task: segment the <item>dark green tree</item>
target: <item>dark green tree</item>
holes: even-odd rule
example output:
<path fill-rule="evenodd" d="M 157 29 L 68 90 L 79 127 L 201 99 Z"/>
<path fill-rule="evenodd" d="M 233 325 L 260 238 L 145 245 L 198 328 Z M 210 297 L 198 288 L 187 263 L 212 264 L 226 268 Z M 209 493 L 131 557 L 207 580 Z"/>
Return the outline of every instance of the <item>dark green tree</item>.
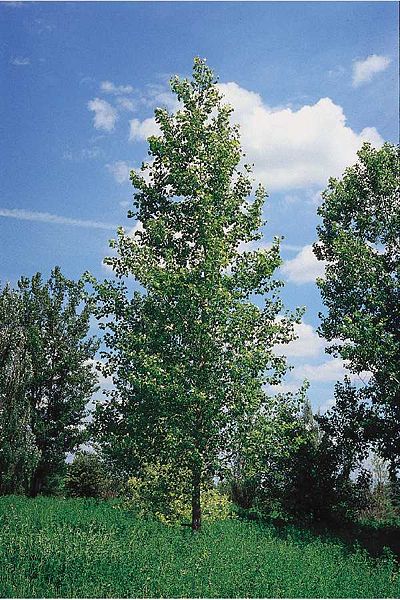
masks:
<path fill-rule="evenodd" d="M 378 151 L 366 143 L 359 152 L 357 163 L 345 171 L 341 179 L 330 179 L 328 189 L 322 194 L 323 202 L 317 211 L 323 222 L 317 229 L 319 240 L 313 248 L 318 259 L 326 261 L 326 274 L 318 283 L 327 312 L 321 318 L 320 332 L 331 344 L 327 352 L 345 359 L 351 372 L 359 374 L 363 384 L 357 388 L 347 385 L 339 390 L 341 403 L 334 413 L 340 421 L 339 412 L 352 411 L 351 420 L 355 438 L 362 432 L 360 443 L 367 452 L 368 445 L 373 445 L 380 455 L 391 463 L 391 477 L 394 481 L 400 465 L 400 269 L 400 244 L 399 147 L 386 143 Z"/>
<path fill-rule="evenodd" d="M 358 464 L 356 451 L 349 452 L 349 439 L 345 439 L 347 423 L 341 423 L 341 428 L 337 427 L 332 436 L 333 423 L 328 418 L 329 430 L 323 430 L 324 417 L 314 416 L 309 402 L 305 395 L 306 389 L 305 385 L 297 395 L 278 397 L 258 419 L 254 426 L 249 440 L 239 448 L 231 478 L 232 499 L 249 515 L 295 520 L 303 523 L 336 524 L 353 517 L 366 505 L 367 495 L 365 473 L 361 471 L 357 480 L 350 479 L 350 473 Z"/>
<path fill-rule="evenodd" d="M 201 524 L 201 485 L 221 470 L 221 464 L 230 462 L 237 439 L 245 436 L 268 399 L 262 386 L 267 383 L 279 383 L 286 370 L 286 358 L 274 355 L 273 346 L 293 339 L 293 320 L 302 316 L 285 313 L 278 292 L 282 283 L 273 279 L 274 270 L 281 264 L 278 239 L 267 249 L 240 252 L 241 245 L 260 240 L 261 213 L 266 193 L 260 186 L 251 200 L 250 167 L 238 168 L 242 157 L 238 128 L 230 123 L 232 108 L 222 102 L 213 73 L 201 59 L 195 59 L 192 80 L 173 78 L 170 86 L 183 106 L 174 114 L 158 108 L 154 114 L 161 133 L 148 139 L 151 162 L 142 165 L 142 172 L 131 172 L 131 179 L 135 188 L 133 216 L 141 223 L 143 229 L 130 236 L 120 229 L 115 244 L 118 255 L 107 260 L 120 278 L 132 275 L 146 292 L 136 291 L 130 300 L 124 282 L 97 285 L 100 303 L 99 314 L 106 329 L 105 341 L 107 345 L 105 374 L 114 374 L 116 388 L 106 404 L 99 407 L 96 423 L 103 450 L 122 468 L 133 473 L 146 463 L 171 464 L 190 473 L 187 488 L 192 504 L 192 529 L 197 530 Z"/>
<path fill-rule="evenodd" d="M 95 497 L 99 498 L 104 497 L 109 490 L 109 483 L 104 465 L 97 454 L 80 451 L 75 455 L 72 463 L 68 465 L 67 474 L 65 485 L 68 494 L 73 497 Z"/>
<path fill-rule="evenodd" d="M 26 348 L 31 360 L 32 375 L 25 392 L 29 404 L 31 429 L 34 436 L 35 444 L 40 453 L 40 459 L 32 477 L 30 491 L 31 495 L 50 492 L 57 479 L 65 471 L 65 455 L 85 440 L 85 418 L 87 414 L 86 406 L 96 388 L 97 379 L 92 362 L 98 346 L 96 339 L 87 337 L 91 312 L 91 306 L 84 290 L 84 283 L 66 279 L 57 266 L 52 272 L 49 280 L 44 282 L 39 272 L 30 279 L 22 277 L 18 283 L 18 295 L 22 304 L 20 324 L 26 338 Z"/>
<path fill-rule="evenodd" d="M 40 455 L 35 443 L 31 427 L 31 414 L 29 402 L 26 393 L 27 388 L 30 384 L 32 376 L 32 368 L 30 356 L 27 346 L 27 339 L 26 332 L 21 325 L 22 312 L 23 308 L 19 295 L 7 285 L 0 292 L 0 494 L 23 493 L 28 490 L 30 480 L 39 460 Z"/>
<path fill-rule="evenodd" d="M 286 510 L 284 499 L 291 484 L 289 480 L 289 473 L 291 465 L 296 461 L 296 457 L 303 446 L 308 444 L 310 436 L 301 416 L 301 409 L 304 404 L 307 384 L 296 394 L 277 394 L 275 398 L 270 400 L 263 410 L 253 421 L 251 430 L 238 441 L 231 469 L 227 476 L 230 486 L 233 501 L 248 514 L 257 513 L 262 516 L 281 515 Z M 303 488 L 302 494 L 306 493 Z"/>

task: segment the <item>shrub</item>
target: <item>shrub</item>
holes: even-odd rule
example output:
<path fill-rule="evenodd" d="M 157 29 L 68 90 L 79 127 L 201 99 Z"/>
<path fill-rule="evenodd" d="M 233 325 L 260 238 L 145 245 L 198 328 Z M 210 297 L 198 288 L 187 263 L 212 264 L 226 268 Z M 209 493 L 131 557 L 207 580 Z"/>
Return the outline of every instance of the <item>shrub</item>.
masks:
<path fill-rule="evenodd" d="M 85 452 L 80 452 L 75 455 L 73 462 L 69 465 L 65 485 L 67 493 L 73 497 L 106 497 L 109 484 L 104 467 L 100 459 L 96 454 Z"/>
<path fill-rule="evenodd" d="M 185 485 L 188 473 L 183 470 L 178 472 L 169 465 L 149 465 L 145 468 L 141 477 L 133 477 L 128 480 L 128 499 L 124 506 L 135 512 L 138 516 L 155 518 L 165 523 L 174 523 L 182 521 L 189 522 L 191 518 L 191 506 L 190 497 Z M 210 522 L 227 519 L 233 515 L 233 508 L 228 496 L 211 487 L 204 487 L 201 494 L 202 512 L 202 520 Z"/>

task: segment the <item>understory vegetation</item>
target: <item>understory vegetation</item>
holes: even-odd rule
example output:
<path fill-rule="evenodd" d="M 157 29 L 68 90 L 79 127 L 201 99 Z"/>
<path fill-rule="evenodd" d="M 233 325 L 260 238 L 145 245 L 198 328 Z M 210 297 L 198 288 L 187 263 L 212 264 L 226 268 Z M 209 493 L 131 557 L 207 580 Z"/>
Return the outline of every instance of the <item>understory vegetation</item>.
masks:
<path fill-rule="evenodd" d="M 120 508 L 115 501 L 100 501 L 86 499 L 28 498 L 8 496 L 0 499 L 0 596 L 5 597 L 249 597 L 379 598 L 400 597 L 399 570 L 393 555 L 387 552 L 378 559 L 373 559 L 360 547 L 345 545 L 334 537 L 320 536 L 294 526 L 283 527 L 233 519 L 204 524 L 201 532 L 194 536 L 189 529 L 134 517 L 131 512 Z"/>

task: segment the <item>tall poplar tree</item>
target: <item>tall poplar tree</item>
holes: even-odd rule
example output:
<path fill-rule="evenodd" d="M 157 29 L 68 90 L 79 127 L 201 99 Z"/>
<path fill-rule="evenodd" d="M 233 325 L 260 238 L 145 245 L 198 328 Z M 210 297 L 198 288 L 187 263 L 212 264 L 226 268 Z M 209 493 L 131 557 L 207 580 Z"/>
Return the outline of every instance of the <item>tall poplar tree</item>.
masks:
<path fill-rule="evenodd" d="M 21 325 L 21 320 L 23 308 L 19 295 L 7 285 L 0 292 L 0 494 L 24 493 L 28 490 L 31 478 L 40 458 L 31 427 L 31 413 L 26 391 L 32 379 L 32 368 L 31 359 L 28 348 L 26 331 Z"/>
<path fill-rule="evenodd" d="M 87 337 L 92 311 L 82 281 L 75 281 L 65 278 L 57 266 L 45 282 L 39 272 L 31 278 L 21 277 L 15 290 L 6 285 L 0 292 L 0 493 L 26 492 L 32 495 L 51 492 L 55 481 L 65 471 L 65 454 L 75 449 L 86 437 L 85 426 L 86 406 L 97 386 L 97 377 L 92 368 L 92 362 L 98 347 L 96 339 Z"/>
<path fill-rule="evenodd" d="M 121 281 L 95 284 L 99 297 L 99 315 L 106 330 L 105 374 L 114 374 L 115 388 L 107 402 L 98 407 L 96 423 L 103 450 L 127 473 L 140 470 L 144 463 L 167 463 L 190 474 L 187 482 L 192 504 L 192 530 L 201 527 L 201 486 L 230 461 L 238 439 L 245 437 L 268 400 L 263 385 L 279 383 L 286 370 L 285 357 L 274 355 L 272 348 L 293 338 L 293 321 L 301 318 L 300 309 L 294 315 L 284 312 L 279 293 L 281 282 L 273 279 L 273 273 L 281 263 L 278 238 L 267 248 L 242 251 L 243 244 L 259 241 L 265 190 L 259 185 L 252 199 L 251 167 L 238 168 L 242 157 L 238 127 L 231 125 L 232 108 L 223 102 L 213 73 L 203 60 L 196 58 L 194 63 L 192 80 L 172 78 L 171 87 L 182 106 L 174 115 L 158 108 L 154 114 L 161 133 L 148 139 L 150 160 L 139 172 L 130 172 L 134 189 L 134 209 L 128 215 L 137 218 L 142 227 L 128 235 L 121 227 L 114 245 L 118 254 L 106 260 Z M 123 277 L 133 276 L 144 291 L 135 291 L 131 299 Z"/>
<path fill-rule="evenodd" d="M 355 373 L 368 372 L 361 387 L 355 388 L 347 381 L 336 389 L 338 403 L 331 416 L 331 423 L 349 422 L 348 436 L 351 432 L 351 446 L 373 444 L 380 455 L 390 462 L 392 481 L 397 479 L 400 467 L 400 187 L 400 160 L 399 147 L 386 143 L 378 150 L 365 143 L 358 155 L 358 162 L 346 170 L 340 179 L 331 178 L 327 190 L 322 194 L 323 202 L 318 211 L 323 223 L 317 228 L 319 240 L 314 249 L 317 258 L 326 261 L 326 276 L 318 281 L 326 311 L 321 317 L 320 333 L 333 344 L 326 351 L 348 361 L 349 369 Z"/>
<path fill-rule="evenodd" d="M 40 459 L 32 478 L 30 494 L 34 496 L 41 492 L 50 492 L 55 481 L 64 470 L 66 453 L 74 450 L 86 439 L 85 420 L 87 413 L 87 405 L 97 387 L 97 376 L 93 370 L 92 362 L 98 347 L 97 339 L 88 337 L 92 311 L 91 304 L 86 295 L 83 282 L 71 280 L 64 277 L 59 268 L 55 266 L 48 281 L 43 281 L 39 272 L 31 278 L 21 278 L 18 285 L 24 308 L 23 323 L 26 331 L 28 348 L 31 356 L 33 374 L 27 393 L 30 405 L 32 430 L 35 437 L 35 443 L 40 452 Z"/>

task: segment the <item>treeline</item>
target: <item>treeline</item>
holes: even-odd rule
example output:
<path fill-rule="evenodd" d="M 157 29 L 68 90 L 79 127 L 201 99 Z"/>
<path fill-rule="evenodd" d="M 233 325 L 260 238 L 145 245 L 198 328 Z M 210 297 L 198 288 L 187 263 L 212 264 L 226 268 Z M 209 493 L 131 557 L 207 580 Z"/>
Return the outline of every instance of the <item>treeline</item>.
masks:
<path fill-rule="evenodd" d="M 58 488 L 60 478 L 65 472 L 65 454 L 76 448 L 87 439 L 88 432 L 83 425 L 87 412 L 86 405 L 97 387 L 97 377 L 91 365 L 98 348 L 98 342 L 93 338 L 87 337 L 92 310 L 83 283 L 69 280 L 62 275 L 59 268 L 55 268 L 49 280 L 44 282 L 39 273 L 30 279 L 21 277 L 16 290 L 7 285 L 0 292 L 0 490 L 1 494 L 24 493 L 34 496 L 40 493 L 50 494 Z"/>
<path fill-rule="evenodd" d="M 272 393 L 272 387 L 283 383 L 287 368 L 286 359 L 274 349 L 295 339 L 294 329 L 305 309 L 286 310 L 279 295 L 282 282 L 274 276 L 281 263 L 278 237 L 270 247 L 258 247 L 266 192 L 260 185 L 252 196 L 251 166 L 243 164 L 238 127 L 231 125 L 232 107 L 224 104 L 213 74 L 203 60 L 195 59 L 192 80 L 173 78 L 170 85 L 182 106 L 174 115 L 158 108 L 154 114 L 161 133 L 148 139 L 151 160 L 130 176 L 135 190 L 132 212 L 140 225 L 130 235 L 121 228 L 111 245 L 116 253 L 105 261 L 114 269 L 115 280 L 99 282 L 88 274 L 79 282 L 69 281 L 56 267 L 47 283 L 38 274 L 30 280 L 22 278 L 15 289 L 5 285 L 0 294 L 0 493 L 52 494 L 63 488 L 73 495 L 127 494 L 139 512 L 156 514 L 167 520 L 189 516 L 193 531 L 200 528 L 203 514 L 225 514 L 230 500 L 241 514 L 324 522 L 343 521 L 364 513 L 394 517 L 399 511 L 400 425 L 399 149 L 387 143 L 377 151 L 366 143 L 358 154 L 359 162 L 346 170 L 341 180 L 331 179 L 318 212 L 321 218 L 314 254 L 326 263 L 326 276 L 318 281 L 327 313 L 321 316 L 320 332 L 330 344 L 326 351 L 347 361 L 349 371 L 362 377 L 361 385 L 354 385 L 349 378 L 335 386 L 335 406 L 324 415 L 314 415 L 307 399 L 307 382 L 295 393 Z M 100 343 L 88 336 L 91 314 L 103 332 L 99 368 L 114 384 L 89 417 L 87 407 L 96 388 L 95 357 Z M 89 442 L 98 454 L 79 453 L 66 474 L 65 455 Z M 379 470 L 378 485 L 361 463 L 373 451 Z M 131 294 L 128 276 L 135 279 L 138 288 Z"/>

